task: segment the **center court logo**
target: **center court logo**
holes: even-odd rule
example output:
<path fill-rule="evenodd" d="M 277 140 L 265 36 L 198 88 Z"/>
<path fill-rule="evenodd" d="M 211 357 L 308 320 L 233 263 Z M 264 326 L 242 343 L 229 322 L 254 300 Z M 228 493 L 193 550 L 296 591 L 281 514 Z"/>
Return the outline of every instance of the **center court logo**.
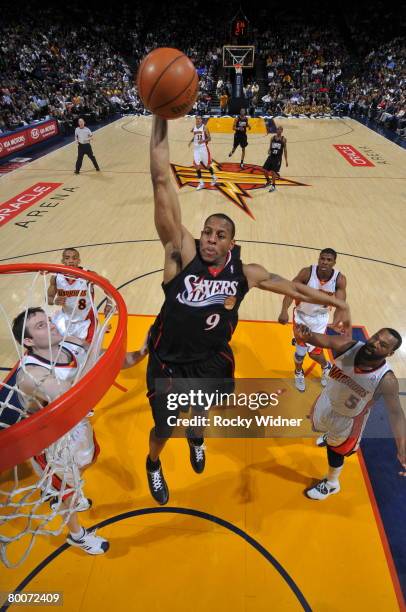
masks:
<path fill-rule="evenodd" d="M 211 185 L 212 178 L 208 170 L 202 170 L 202 180 L 205 185 L 205 189 L 221 192 L 232 202 L 236 205 L 253 219 L 255 218 L 245 201 L 245 198 L 252 198 L 249 191 L 264 188 L 267 181 L 262 167 L 254 164 L 246 164 L 243 170 L 238 163 L 220 163 L 213 160 L 212 167 L 217 178 L 217 185 Z M 194 166 L 186 166 L 175 164 L 170 164 L 179 187 L 190 186 L 196 187 L 200 180 L 197 176 L 197 172 Z M 309 186 L 302 183 L 281 177 L 276 180 L 276 184 L 280 186 Z"/>

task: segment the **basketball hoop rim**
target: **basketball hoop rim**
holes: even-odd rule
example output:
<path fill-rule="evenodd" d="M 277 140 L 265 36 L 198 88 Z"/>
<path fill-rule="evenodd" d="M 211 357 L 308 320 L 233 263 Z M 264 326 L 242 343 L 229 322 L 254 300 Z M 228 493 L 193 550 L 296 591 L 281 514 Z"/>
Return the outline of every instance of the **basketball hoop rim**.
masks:
<path fill-rule="evenodd" d="M 121 295 L 108 280 L 93 272 L 59 264 L 35 263 L 25 264 L 9 264 L 0 266 L 0 274 L 6 274 L 30 272 L 48 272 L 69 274 L 89 281 L 101 288 L 115 300 L 118 312 L 118 320 L 117 329 L 108 348 L 91 370 L 70 389 L 43 409 L 14 425 L 0 431 L 0 473 L 40 453 L 76 425 L 104 395 L 113 383 L 123 363 L 126 350 L 127 328 L 127 308 Z"/>

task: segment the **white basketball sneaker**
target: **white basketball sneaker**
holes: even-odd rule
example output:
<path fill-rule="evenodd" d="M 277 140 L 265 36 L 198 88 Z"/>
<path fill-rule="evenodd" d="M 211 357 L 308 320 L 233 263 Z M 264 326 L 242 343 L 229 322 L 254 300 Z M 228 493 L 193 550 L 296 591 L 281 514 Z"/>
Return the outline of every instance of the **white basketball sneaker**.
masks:
<path fill-rule="evenodd" d="M 325 387 L 327 384 L 328 379 L 332 364 L 328 362 L 325 368 L 322 368 L 321 385 L 321 386 Z"/>
<path fill-rule="evenodd" d="M 301 392 L 304 392 L 306 388 L 304 372 L 303 371 L 299 372 L 295 371 L 295 388 Z"/>
<path fill-rule="evenodd" d="M 89 510 L 92 506 L 92 500 L 81 495 L 78 499 L 72 509 L 72 511 L 81 512 Z M 62 500 L 55 496 L 50 502 L 50 506 L 52 510 L 58 510 L 63 507 L 61 505 Z"/>
<path fill-rule="evenodd" d="M 202 181 L 200 181 L 196 189 L 196 190 L 200 190 L 204 188 L 204 182 Z"/>
<path fill-rule="evenodd" d="M 327 433 L 323 434 L 316 439 L 316 445 L 319 447 L 326 447 L 327 445 Z"/>
<path fill-rule="evenodd" d="M 314 486 L 310 488 L 305 491 L 305 495 L 309 498 L 315 500 L 323 500 L 331 495 L 339 493 L 340 489 L 340 486 L 338 482 L 334 485 L 328 482 L 326 477 L 320 481 Z"/>
<path fill-rule="evenodd" d="M 104 538 L 96 535 L 96 530 L 92 531 L 88 531 L 83 528 L 84 534 L 81 538 L 77 539 L 73 538 L 71 534 L 67 537 L 67 542 L 72 546 L 79 547 L 89 554 L 93 555 L 97 555 L 104 554 L 108 550 L 110 545 L 108 541 Z"/>
<path fill-rule="evenodd" d="M 217 182 L 217 178 L 214 174 L 212 175 L 211 186 L 215 186 Z"/>

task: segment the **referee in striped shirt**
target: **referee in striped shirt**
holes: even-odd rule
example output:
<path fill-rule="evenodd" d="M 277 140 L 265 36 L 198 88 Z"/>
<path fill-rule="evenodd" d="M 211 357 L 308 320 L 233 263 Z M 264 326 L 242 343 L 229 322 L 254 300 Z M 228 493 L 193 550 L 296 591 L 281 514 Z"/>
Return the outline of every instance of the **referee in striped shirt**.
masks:
<path fill-rule="evenodd" d="M 78 123 L 79 127 L 76 128 L 75 133 L 75 140 L 78 144 L 78 155 L 76 163 L 75 174 L 79 174 L 82 164 L 84 155 L 88 156 L 92 162 L 96 170 L 96 171 L 100 171 L 97 161 L 93 153 L 90 141 L 93 137 L 92 133 L 89 128 L 85 127 L 85 122 L 83 118 L 79 118 Z"/>

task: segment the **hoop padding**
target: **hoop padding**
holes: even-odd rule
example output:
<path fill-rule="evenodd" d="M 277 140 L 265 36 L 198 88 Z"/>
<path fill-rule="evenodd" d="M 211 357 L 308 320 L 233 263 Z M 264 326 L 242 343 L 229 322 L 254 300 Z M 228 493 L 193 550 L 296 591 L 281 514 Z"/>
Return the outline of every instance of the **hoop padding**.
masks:
<path fill-rule="evenodd" d="M 0 266 L 0 274 L 8 274 L 30 272 L 40 272 L 62 273 L 87 280 L 99 287 L 115 301 L 118 313 L 117 329 L 108 348 L 93 367 L 74 385 L 66 392 L 39 411 L 0 432 L 0 473 L 38 454 L 70 430 L 99 402 L 111 386 L 122 366 L 126 350 L 127 330 L 127 311 L 125 303 L 119 292 L 111 285 L 109 281 L 93 272 L 76 268 L 54 264 L 40 263 L 32 264 L 12 264 Z"/>

